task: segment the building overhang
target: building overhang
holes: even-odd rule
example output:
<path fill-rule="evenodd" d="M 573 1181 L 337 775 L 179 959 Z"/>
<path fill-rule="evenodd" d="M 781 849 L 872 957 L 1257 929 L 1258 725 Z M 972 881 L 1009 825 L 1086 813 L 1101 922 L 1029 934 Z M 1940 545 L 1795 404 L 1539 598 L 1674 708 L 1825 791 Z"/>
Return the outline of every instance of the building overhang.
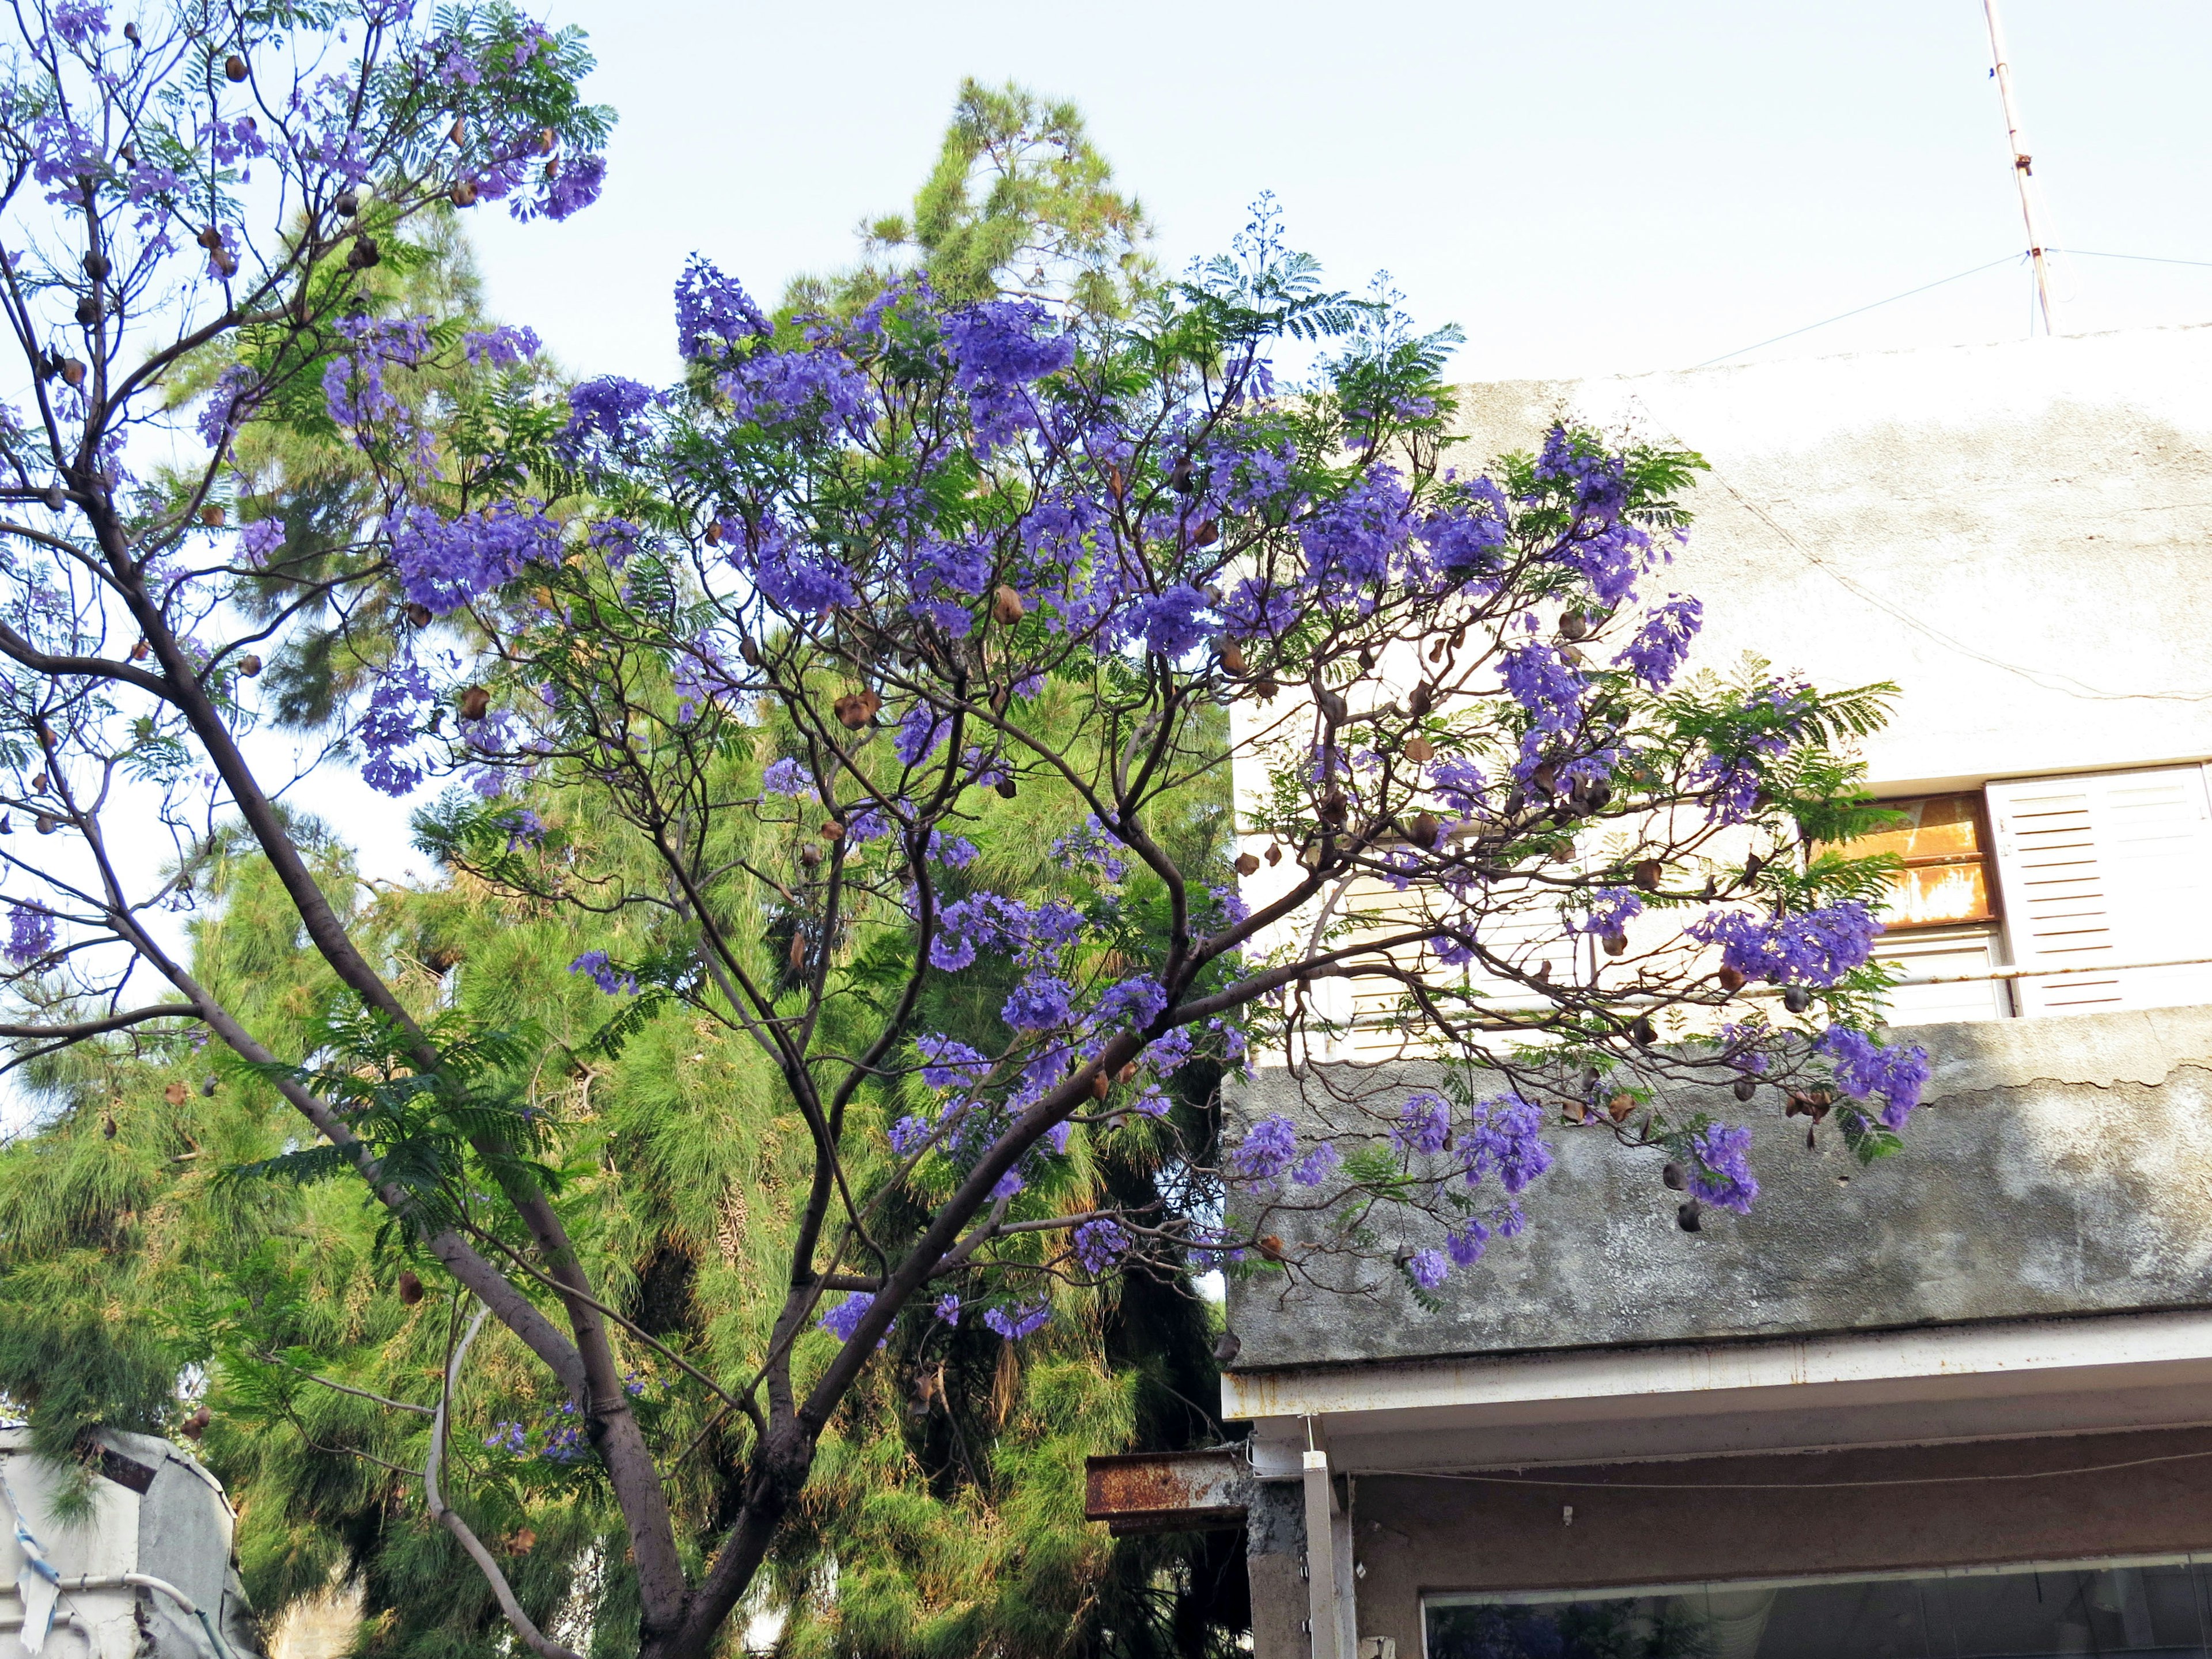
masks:
<path fill-rule="evenodd" d="M 1770 1340 L 1741 1340 L 1231 1372 L 1222 1378 L 1222 1417 L 1254 1421 L 1253 1472 L 1261 1479 L 1296 1478 L 1309 1443 L 1326 1443 L 1338 1468 L 1348 1472 L 1523 1467 L 1973 1440 L 2212 1424 L 2212 1310 L 2193 1309 L 2054 1319 L 2007 1321 Z"/>

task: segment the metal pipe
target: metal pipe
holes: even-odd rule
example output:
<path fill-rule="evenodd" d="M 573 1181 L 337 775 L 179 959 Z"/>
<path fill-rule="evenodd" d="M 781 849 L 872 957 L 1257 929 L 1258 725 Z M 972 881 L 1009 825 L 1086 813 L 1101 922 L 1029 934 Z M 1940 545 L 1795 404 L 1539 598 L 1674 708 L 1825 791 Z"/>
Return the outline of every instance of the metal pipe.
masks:
<path fill-rule="evenodd" d="M 167 1596 L 187 1616 L 196 1619 L 204 1631 L 216 1659 L 234 1659 L 233 1654 L 217 1632 L 208 1613 L 177 1586 L 155 1576 L 137 1572 L 103 1576 L 83 1576 L 59 1580 L 59 1588 L 65 1593 L 82 1593 L 94 1590 L 128 1588 L 143 1589 Z"/>
<path fill-rule="evenodd" d="M 2007 52 L 1996 0 L 1984 0 L 1994 65 L 1993 75 L 1998 84 L 2008 132 L 2008 141 L 2022 209 L 2039 303 L 2047 336 L 2057 332 L 2045 241 L 2041 229 L 2032 179 L 2032 159 L 2012 86 Z"/>

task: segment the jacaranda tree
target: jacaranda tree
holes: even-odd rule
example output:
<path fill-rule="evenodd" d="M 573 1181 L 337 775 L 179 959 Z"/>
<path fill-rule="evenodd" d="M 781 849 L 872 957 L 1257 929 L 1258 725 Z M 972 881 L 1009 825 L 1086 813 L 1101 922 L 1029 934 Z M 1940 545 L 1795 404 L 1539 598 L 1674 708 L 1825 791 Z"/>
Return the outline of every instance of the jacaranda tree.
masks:
<path fill-rule="evenodd" d="M 1564 426 L 1486 475 L 1448 467 L 1447 334 L 1417 334 L 1387 300 L 1330 293 L 1263 216 L 1234 250 L 1129 311 L 939 294 L 918 274 L 834 315 L 771 317 L 703 258 L 676 286 L 678 385 L 600 379 L 549 398 L 526 330 L 454 330 L 361 307 L 356 289 L 414 213 L 495 199 L 557 216 L 596 192 L 605 116 L 578 101 L 582 45 L 489 8 L 416 24 L 401 7 L 181 10 L 126 21 L 70 5 L 29 11 L 7 106 L 6 302 L 22 352 L 22 410 L 8 422 L 6 808 L 40 839 L 3 841 L 18 1045 L 207 1042 L 301 1115 L 301 1145 L 239 1175 L 358 1182 L 412 1285 L 450 1297 L 443 1363 L 413 1401 L 424 1513 L 476 1561 L 525 1644 L 558 1655 L 466 1516 L 525 1434 L 470 1418 L 469 1361 L 532 1364 L 575 1425 L 560 1460 L 619 1508 L 641 1653 L 713 1651 L 804 1493 L 825 1430 L 893 1333 L 985 1328 L 1012 1345 L 1050 1316 L 1043 1285 L 1200 1265 L 1423 1297 L 1521 1219 L 1553 1132 L 1609 1133 L 1685 1193 L 1682 1223 L 1753 1199 L 1744 1114 L 1782 1103 L 1879 1154 L 1916 1104 L 1925 1061 L 1875 1042 L 1870 868 L 1824 849 L 1869 823 L 1844 746 L 1879 719 L 1881 687 L 1831 695 L 1764 670 L 1683 680 L 1698 605 L 1657 589 L 1697 459 Z M 259 657 L 306 628 L 361 631 L 349 736 L 366 781 L 397 794 L 457 779 L 422 833 L 456 868 L 605 930 L 571 965 L 610 1000 L 601 1048 L 675 1003 L 768 1060 L 804 1152 L 770 1328 L 742 1369 L 706 1372 L 611 1304 L 568 1231 L 566 1128 L 538 1079 L 575 1057 L 532 1030 L 425 1008 L 356 938 L 355 895 L 325 889 L 256 763 Z M 166 921 L 224 834 L 264 855 L 331 981 L 313 1022 L 275 1041 L 188 970 Z M 252 422 L 337 431 L 358 448 L 368 505 L 346 544 L 302 549 L 265 502 L 234 500 L 237 433 Z M 1436 1086 L 1312 1063 L 1342 980 L 1389 989 L 1379 1016 Z M 1186 1085 L 1278 1050 L 1313 1087 L 1312 1111 L 1221 1124 Z M 692 1451 L 629 1363 L 648 1352 L 734 1442 L 738 1478 L 705 1505 L 685 1499 Z M 975 825 L 1057 820 L 1060 896 L 1013 896 L 979 879 Z M 1139 1145 L 1162 1178 L 1070 1206 L 1066 1171 Z M 1241 841 L 1189 834 L 1192 800 L 1235 772 Z M 585 793 L 613 835 L 566 836 L 546 805 Z"/>

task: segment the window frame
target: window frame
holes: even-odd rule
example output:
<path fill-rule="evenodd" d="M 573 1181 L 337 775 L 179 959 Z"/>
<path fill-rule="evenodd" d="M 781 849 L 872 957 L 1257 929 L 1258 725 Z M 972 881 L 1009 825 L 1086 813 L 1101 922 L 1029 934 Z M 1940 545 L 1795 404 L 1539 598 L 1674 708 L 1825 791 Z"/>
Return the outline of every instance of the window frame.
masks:
<path fill-rule="evenodd" d="M 1944 928 L 2002 930 L 2007 917 L 1985 783 L 1967 788 L 1941 790 L 1876 799 L 1869 804 L 1879 810 L 1897 811 L 1912 804 L 1948 798 L 1970 799 L 1978 851 L 1975 856 L 1984 870 L 1984 890 L 1989 901 L 1989 914 L 1984 917 L 1907 921 L 1882 918 L 1886 933 L 1919 933 Z M 1940 867 L 1940 861 L 1933 859 L 1918 866 L 1905 861 L 1903 869 Z M 1831 844 L 1847 850 L 1852 842 Z"/>

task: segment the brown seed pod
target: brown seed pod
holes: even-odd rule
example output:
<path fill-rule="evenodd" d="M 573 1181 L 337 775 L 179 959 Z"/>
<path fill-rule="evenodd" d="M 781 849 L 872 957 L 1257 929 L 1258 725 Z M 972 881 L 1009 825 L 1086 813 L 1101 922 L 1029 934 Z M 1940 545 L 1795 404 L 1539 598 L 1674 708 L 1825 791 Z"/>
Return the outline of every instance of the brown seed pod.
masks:
<path fill-rule="evenodd" d="M 1602 945 L 1607 955 L 1617 957 L 1626 953 L 1628 943 L 1626 933 L 1620 931 L 1613 931 L 1602 935 Z"/>
<path fill-rule="evenodd" d="M 1732 1094 L 1738 1102 L 1747 1103 L 1756 1096 L 1758 1085 L 1751 1078 L 1743 1078 L 1736 1080 L 1732 1085 Z"/>
<path fill-rule="evenodd" d="M 487 689 L 479 684 L 471 684 L 463 689 L 459 699 L 459 711 L 463 719 L 472 721 L 483 719 L 488 711 L 490 694 Z"/>
<path fill-rule="evenodd" d="M 1701 1232 L 1701 1205 L 1698 1200 L 1692 1199 L 1678 1206 L 1677 1223 L 1681 1231 L 1692 1233 Z"/>
<path fill-rule="evenodd" d="M 1668 1188 L 1678 1191 L 1686 1190 L 1687 1185 L 1686 1175 L 1680 1163 L 1670 1160 L 1663 1167 L 1662 1172 L 1662 1183 Z"/>
<path fill-rule="evenodd" d="M 1434 848 L 1443 827 L 1440 819 L 1433 812 L 1423 811 L 1416 816 L 1411 827 L 1412 838 L 1417 845 L 1425 848 Z"/>
<path fill-rule="evenodd" d="M 1401 752 L 1406 759 L 1417 764 L 1425 764 L 1433 758 L 1435 751 L 1432 743 L 1424 737 L 1416 735 L 1407 738 L 1402 745 Z"/>
<path fill-rule="evenodd" d="M 467 129 L 465 117 L 457 115 L 447 134 L 449 142 L 458 145 L 465 141 Z"/>
<path fill-rule="evenodd" d="M 1103 1100 L 1108 1096 L 1110 1087 L 1110 1079 L 1102 1069 L 1094 1075 L 1091 1085 L 1091 1091 L 1096 1098 Z"/>
<path fill-rule="evenodd" d="M 811 870 L 819 866 L 823 855 L 821 847 L 817 842 L 808 842 L 800 844 L 798 854 L 799 860 L 802 866 Z"/>
<path fill-rule="evenodd" d="M 506 1547 L 511 1554 L 526 1554 L 533 1548 L 538 1537 L 534 1531 L 526 1526 L 516 1530 L 506 1541 Z"/>
<path fill-rule="evenodd" d="M 101 1132 L 104 1139 L 114 1139 L 118 1133 L 118 1126 L 116 1121 L 112 1115 L 103 1115 Z"/>
<path fill-rule="evenodd" d="M 455 208 L 465 209 L 473 206 L 478 198 L 478 186 L 473 179 L 465 178 L 454 182 L 448 192 L 449 198 Z"/>
<path fill-rule="evenodd" d="M 1126 1085 L 1134 1081 L 1139 1071 L 1137 1061 L 1132 1060 L 1124 1064 L 1115 1074 L 1115 1082 Z"/>
<path fill-rule="evenodd" d="M 171 1081 L 163 1090 L 163 1097 L 166 1103 L 173 1107 L 180 1107 L 186 1103 L 190 1095 L 189 1088 L 181 1081 Z"/>
<path fill-rule="evenodd" d="M 349 269 L 362 270 L 375 266 L 380 261 L 380 250 L 374 237 L 364 234 L 356 234 L 346 262 Z"/>
<path fill-rule="evenodd" d="M 1011 626 L 1021 621 L 1026 613 L 1024 602 L 1018 592 L 1009 586 L 1000 585 L 994 591 L 993 611 L 994 618 L 1003 625 Z"/>
<path fill-rule="evenodd" d="M 1264 703 L 1271 702 L 1279 693 L 1280 686 L 1273 678 L 1263 677 L 1254 683 L 1253 690 L 1257 700 Z"/>
<path fill-rule="evenodd" d="M 1435 700 L 1433 690 L 1425 681 L 1415 687 L 1407 697 L 1407 707 L 1409 716 L 1417 719 L 1424 717 L 1433 708 Z"/>
<path fill-rule="evenodd" d="M 150 655 L 150 647 L 148 641 L 141 638 L 131 646 L 128 654 L 131 661 L 145 661 Z"/>
<path fill-rule="evenodd" d="M 410 625 L 419 628 L 428 626 L 433 618 L 433 614 L 428 607 L 417 602 L 410 602 L 404 607 L 404 614 Z"/>
<path fill-rule="evenodd" d="M 1748 855 L 1745 862 L 1744 880 L 1747 883 L 1755 881 L 1765 866 L 1765 861 L 1757 854 Z"/>
<path fill-rule="evenodd" d="M 1732 995 L 1743 988 L 1747 978 L 1741 972 L 1732 966 L 1724 964 L 1717 973 L 1716 978 L 1724 993 Z"/>
<path fill-rule="evenodd" d="M 397 1280 L 398 1293 L 404 1304 L 412 1307 L 419 1304 L 424 1299 L 425 1289 L 418 1275 L 410 1268 L 403 1268 Z"/>
<path fill-rule="evenodd" d="M 1590 620 L 1586 614 L 1578 610 L 1564 612 L 1559 622 L 1559 631 L 1562 637 L 1571 641 L 1578 641 L 1588 637 L 1591 630 Z"/>
<path fill-rule="evenodd" d="M 46 813 L 40 813 L 35 817 L 34 826 L 40 835 L 52 835 L 61 827 L 59 820 Z"/>
<path fill-rule="evenodd" d="M 1638 1016 L 1628 1027 L 1628 1036 L 1638 1047 L 1650 1047 L 1657 1042 L 1657 1030 L 1652 1021 L 1647 1016 Z"/>
<path fill-rule="evenodd" d="M 359 198 L 355 191 L 347 188 L 333 198 L 331 204 L 334 211 L 343 217 L 354 217 L 359 210 Z"/>
<path fill-rule="evenodd" d="M 226 521 L 226 509 L 219 503 L 210 502 L 202 506 L 198 512 L 198 520 L 203 526 L 210 527 L 221 527 Z"/>
<path fill-rule="evenodd" d="M 557 135 L 553 128 L 549 126 L 542 129 L 538 137 L 536 147 L 538 155 L 550 155 L 557 142 Z"/>
<path fill-rule="evenodd" d="M 794 932 L 788 953 L 789 965 L 793 971 L 802 971 L 805 966 L 806 950 L 804 935 Z"/>
<path fill-rule="evenodd" d="M 543 172 L 543 178 L 549 182 L 557 178 L 560 171 L 561 161 L 559 156 L 552 156 L 546 161 Z"/>
<path fill-rule="evenodd" d="M 722 530 L 719 520 L 710 520 L 704 530 L 703 538 L 708 545 L 713 546 L 719 545 L 722 539 Z"/>
<path fill-rule="evenodd" d="M 1249 877 L 1255 874 L 1261 867 L 1260 859 L 1248 852 L 1240 854 L 1235 861 L 1235 867 L 1239 876 Z"/>
<path fill-rule="evenodd" d="M 238 258 L 226 249 L 215 251 L 211 262 L 219 276 L 228 278 L 235 275 L 239 268 Z"/>
<path fill-rule="evenodd" d="M 1011 800 L 1018 797 L 1018 790 L 1017 781 L 1011 777 L 1000 781 L 995 786 L 996 792 L 1001 798 Z"/>
<path fill-rule="evenodd" d="M 842 839 L 847 831 L 843 822 L 832 818 L 824 822 L 820 831 L 820 837 L 826 842 L 835 842 Z"/>
<path fill-rule="evenodd" d="M 212 1420 L 211 1410 L 203 1402 L 180 1425 L 182 1433 L 196 1443 L 201 1439 Z"/>
<path fill-rule="evenodd" d="M 1216 520 L 1209 517 L 1200 521 L 1192 534 L 1190 545 L 1195 548 L 1202 548 L 1211 545 L 1218 539 L 1218 531 Z"/>
<path fill-rule="evenodd" d="M 204 1097 L 214 1097 L 220 1085 L 218 1078 L 212 1073 L 202 1079 L 201 1092 Z"/>
<path fill-rule="evenodd" d="M 1632 1112 L 1636 1104 L 1634 1097 L 1626 1091 L 1614 1093 L 1607 1101 L 1606 1109 L 1608 1115 L 1614 1123 L 1623 1122 Z"/>
<path fill-rule="evenodd" d="M 79 360 L 70 357 L 63 359 L 59 364 L 58 372 L 64 383 L 74 388 L 82 386 L 86 377 L 86 366 Z M 50 499 L 49 505 L 55 505 Z"/>
<path fill-rule="evenodd" d="M 31 781 L 31 792 L 34 793 L 42 793 L 48 791 L 50 781 L 46 773 L 42 770 L 34 775 Z"/>
<path fill-rule="evenodd" d="M 1638 888 L 1647 892 L 1657 891 L 1663 875 L 1663 866 L 1656 859 L 1646 859 L 1637 863 L 1632 872 L 1632 882 Z"/>
<path fill-rule="evenodd" d="M 1219 645 L 1218 651 L 1219 659 L 1224 668 L 1232 674 L 1242 676 L 1247 672 L 1248 664 L 1239 644 L 1232 640 L 1224 640 Z"/>
<path fill-rule="evenodd" d="M 740 643 L 740 657 L 748 666 L 758 666 L 762 660 L 759 647 L 750 637 L 742 637 Z"/>
<path fill-rule="evenodd" d="M 257 654 L 249 653 L 240 657 L 238 665 L 238 672 L 242 678 L 258 678 L 264 665 L 262 659 Z"/>
<path fill-rule="evenodd" d="M 12 823 L 10 815 L 0 811 L 0 836 L 12 835 Z"/>
<path fill-rule="evenodd" d="M 1256 1242 L 1257 1248 L 1263 1257 L 1272 1261 L 1280 1262 L 1285 1260 L 1285 1245 L 1279 1236 L 1270 1234 L 1261 1237 Z"/>
<path fill-rule="evenodd" d="M 833 702 L 833 714 L 847 729 L 857 729 L 867 724 L 882 707 L 882 697 L 872 689 L 841 696 Z"/>
<path fill-rule="evenodd" d="M 1263 854 L 1264 861 L 1272 867 L 1279 863 L 1282 854 L 1279 844 L 1272 842 Z"/>
<path fill-rule="evenodd" d="M 97 298 L 91 294 L 79 297 L 75 308 L 76 319 L 80 325 L 88 328 L 98 323 L 101 314 L 101 307 Z"/>
<path fill-rule="evenodd" d="M 237 54 L 232 54 L 226 58 L 223 67 L 226 78 L 233 83 L 242 83 L 248 78 L 249 70 L 245 59 Z"/>

